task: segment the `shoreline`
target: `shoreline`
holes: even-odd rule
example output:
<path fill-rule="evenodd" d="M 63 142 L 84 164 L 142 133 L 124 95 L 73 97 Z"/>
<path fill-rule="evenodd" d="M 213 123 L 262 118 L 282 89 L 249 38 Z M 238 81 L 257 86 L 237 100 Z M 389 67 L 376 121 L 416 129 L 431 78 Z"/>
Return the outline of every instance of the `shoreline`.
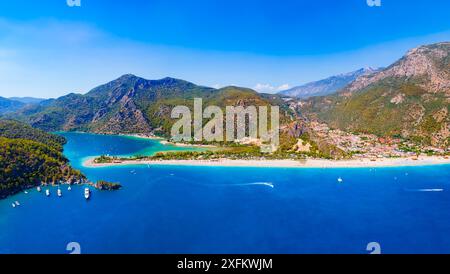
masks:
<path fill-rule="evenodd" d="M 159 141 L 160 144 L 166 146 L 184 147 L 189 148 L 189 147 L 194 148 L 217 148 L 217 146 L 211 145 L 192 144 L 180 143 L 174 143 L 166 140 L 165 138 L 153 135 L 143 134 L 139 133 L 119 134 L 99 133 L 98 132 L 99 135 L 114 136 L 128 137 L 132 138 L 141 139 L 152 140 Z M 80 132 L 83 133 L 85 132 Z M 98 133 L 93 133 L 96 134 Z"/>
<path fill-rule="evenodd" d="M 137 134 L 103 134 L 106 135 L 113 136 L 115 135 L 124 137 L 128 137 L 140 139 L 155 140 L 164 140 L 164 138 L 152 135 L 139 134 L 135 133 Z"/>
<path fill-rule="evenodd" d="M 166 140 L 165 138 L 151 135 L 139 134 L 120 134 L 117 136 L 121 136 L 134 138 L 141 139 L 154 140 L 159 141 L 160 144 L 164 146 L 184 147 L 187 148 L 209 148 L 211 149 L 218 148 L 217 146 L 211 145 L 194 144 L 178 143 L 171 142 Z"/>
<path fill-rule="evenodd" d="M 163 145 L 169 145 L 179 147 L 187 147 L 204 148 L 218 148 L 217 146 L 211 145 L 192 144 L 179 143 L 175 143 L 164 140 L 163 140 L 159 142 Z"/>
<path fill-rule="evenodd" d="M 412 158 L 400 158 L 380 159 L 376 161 L 369 159 L 341 160 L 309 159 L 303 161 L 289 160 L 232 160 L 228 159 L 212 160 L 129 160 L 113 163 L 107 163 L 97 164 L 93 162 L 95 158 L 90 158 L 83 162 L 83 167 L 94 168 L 136 165 L 174 166 L 194 166 L 217 167 L 249 167 L 272 168 L 365 168 L 388 167 L 428 166 L 450 164 L 450 160 L 442 156 L 423 156 L 416 160 Z"/>

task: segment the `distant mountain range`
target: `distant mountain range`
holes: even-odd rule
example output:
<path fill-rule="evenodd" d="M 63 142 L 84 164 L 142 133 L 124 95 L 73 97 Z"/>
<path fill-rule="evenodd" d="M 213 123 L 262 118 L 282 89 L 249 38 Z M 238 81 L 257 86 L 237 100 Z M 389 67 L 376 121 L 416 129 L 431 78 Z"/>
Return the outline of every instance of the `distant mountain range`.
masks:
<path fill-rule="evenodd" d="M 249 89 L 236 87 L 227 87 L 220 89 L 199 86 L 186 81 L 172 78 L 166 78 L 158 80 L 148 80 L 129 74 L 108 83 L 95 88 L 86 94 L 71 94 L 55 99 L 43 101 L 36 105 L 30 105 L 7 117 L 19 119 L 30 124 L 34 127 L 49 131 L 63 130 L 68 131 L 80 130 L 101 133 L 160 133 L 164 135 L 168 135 L 174 120 L 170 118 L 171 109 L 178 105 L 185 105 L 192 108 L 194 98 L 202 98 L 206 104 L 224 107 L 230 105 L 256 105 L 283 104 L 281 97 L 276 95 L 265 95 Z"/>
<path fill-rule="evenodd" d="M 342 89 L 354 81 L 359 77 L 365 75 L 371 75 L 381 69 L 363 68 L 352 72 L 330 77 L 325 79 L 313 82 L 308 83 L 304 85 L 295 87 L 278 93 L 285 96 L 295 97 L 301 99 L 305 99 L 317 96 L 323 96 L 332 94 Z"/>
<path fill-rule="evenodd" d="M 301 103 L 303 112 L 311 118 L 316 118 L 336 127 L 350 131 L 367 132 L 385 136 L 394 135 L 406 137 L 421 143 L 444 147 L 450 146 L 450 43 L 446 42 L 418 47 L 411 50 L 399 60 L 390 66 L 376 73 L 360 76 L 354 81 L 337 94 L 321 97 L 310 98 Z"/>
<path fill-rule="evenodd" d="M 5 98 L 1 97 L 0 98 L 0 115 L 7 113 L 16 111 L 23 107 L 25 104 L 21 102 Z"/>
<path fill-rule="evenodd" d="M 11 97 L 7 99 L 20 102 L 26 104 L 37 104 L 41 102 L 47 100 L 42 98 L 26 97 Z"/>
<path fill-rule="evenodd" d="M 45 99 L 34 98 L 30 97 L 18 97 L 6 98 L 0 97 L 0 115 L 8 113 L 14 112 L 30 104 L 37 104 L 45 100 Z"/>
<path fill-rule="evenodd" d="M 366 132 L 384 136 L 402 136 L 421 143 L 442 146 L 450 146 L 450 43 L 440 43 L 418 47 L 411 50 L 402 58 L 387 68 L 377 70 L 371 69 L 364 69 L 308 84 L 303 87 L 281 93 L 304 98 L 299 103 L 301 115 L 311 119 L 317 119 L 334 127 L 353 132 Z M 157 80 L 148 80 L 129 74 L 91 90 L 86 95 L 72 94 L 27 105 L 21 102 L 0 98 L 0 113 L 7 117 L 21 120 L 46 131 L 64 130 L 69 131 L 77 130 L 101 133 L 159 133 L 167 136 L 174 121 L 170 117 L 171 109 L 178 105 L 186 105 L 192 109 L 193 98 L 202 97 L 205 105 L 217 105 L 223 107 L 230 105 L 246 106 L 251 105 L 280 105 L 284 110 L 289 111 L 282 95 L 260 94 L 253 90 L 239 87 L 227 87 L 220 89 L 199 86 L 183 80 L 168 78 Z M 282 115 L 283 123 L 288 122 L 290 115 Z"/>

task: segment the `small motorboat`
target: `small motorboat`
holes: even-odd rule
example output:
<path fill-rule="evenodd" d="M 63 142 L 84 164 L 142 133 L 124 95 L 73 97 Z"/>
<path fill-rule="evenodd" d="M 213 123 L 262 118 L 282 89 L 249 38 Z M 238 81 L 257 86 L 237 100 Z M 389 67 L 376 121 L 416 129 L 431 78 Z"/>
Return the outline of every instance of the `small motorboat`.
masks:
<path fill-rule="evenodd" d="M 89 188 L 85 188 L 84 195 L 84 196 L 87 201 L 90 197 L 90 189 Z"/>
<path fill-rule="evenodd" d="M 67 190 L 70 191 L 72 190 L 71 186 L 69 186 Z"/>
<path fill-rule="evenodd" d="M 41 187 L 39 185 L 37 188 L 38 193 L 39 192 L 41 192 Z"/>
<path fill-rule="evenodd" d="M 50 196 L 50 190 L 48 188 L 46 191 L 46 196 Z"/>
<path fill-rule="evenodd" d="M 17 201 L 15 201 L 15 205 L 18 206 L 22 205 Z"/>
<path fill-rule="evenodd" d="M 24 194 L 28 194 L 28 191 L 24 191 Z"/>
<path fill-rule="evenodd" d="M 61 189 L 58 188 L 57 193 L 58 197 L 62 197 L 62 193 Z"/>
<path fill-rule="evenodd" d="M 15 208 L 16 206 L 16 204 L 14 203 L 12 203 L 12 207 Z"/>
<path fill-rule="evenodd" d="M 340 183 L 343 183 L 343 180 L 340 176 L 337 181 Z"/>

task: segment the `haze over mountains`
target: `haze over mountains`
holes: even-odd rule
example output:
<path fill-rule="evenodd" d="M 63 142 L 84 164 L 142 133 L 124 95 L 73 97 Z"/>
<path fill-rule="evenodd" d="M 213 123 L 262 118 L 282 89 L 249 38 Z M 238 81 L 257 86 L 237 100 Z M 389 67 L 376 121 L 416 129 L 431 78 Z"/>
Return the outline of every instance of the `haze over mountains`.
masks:
<path fill-rule="evenodd" d="M 1 97 L 0 98 L 0 115 L 10 112 L 13 112 L 18 110 L 24 106 L 25 104 L 21 102 L 5 98 Z"/>
<path fill-rule="evenodd" d="M 398 135 L 403 137 L 410 138 L 420 143 L 446 147 L 450 146 L 450 43 L 446 42 L 418 47 L 411 50 L 399 60 L 390 66 L 376 73 L 361 76 L 337 94 L 323 97 L 312 98 L 302 103 L 304 112 L 312 119 L 318 119 L 331 125 L 345 130 L 361 132 L 368 132 L 386 136 Z"/>
<path fill-rule="evenodd" d="M 310 119 L 322 121 L 334 127 L 349 131 L 373 133 L 382 136 L 400 136 L 436 146 L 450 146 L 450 42 L 423 46 L 413 49 L 392 65 L 383 69 L 361 69 L 357 71 L 332 77 L 284 92 L 281 94 L 302 97 L 300 114 Z M 75 130 L 103 133 L 125 133 L 158 132 L 167 134 L 174 120 L 170 118 L 171 109 L 178 105 L 186 105 L 192 108 L 193 98 L 200 97 L 204 99 L 204 105 L 217 105 L 223 107 L 229 105 L 276 105 L 287 106 L 280 95 L 260 94 L 251 89 L 236 87 L 227 87 L 220 89 L 199 86 L 183 80 L 168 78 L 157 80 L 148 80 L 129 74 L 96 88 L 85 94 L 69 94 L 60 98 L 47 100 L 31 104 L 0 98 L 0 114 L 29 123 L 33 126 L 48 131 L 64 130 L 68 131 Z"/>
<path fill-rule="evenodd" d="M 37 104 L 41 102 L 47 100 L 42 98 L 26 97 L 11 97 L 7 99 L 20 102 L 26 104 Z"/>
<path fill-rule="evenodd" d="M 358 70 L 351 72 L 334 76 L 321 80 L 308 83 L 304 85 L 299 86 L 280 92 L 279 94 L 287 96 L 294 97 L 301 99 L 305 99 L 317 96 L 323 96 L 327 95 L 332 94 L 342 89 L 355 80 L 359 77 L 365 75 L 370 75 L 380 70 L 380 69 L 367 68 L 363 68 Z"/>
<path fill-rule="evenodd" d="M 37 104 L 45 100 L 45 99 L 36 98 L 30 97 L 18 97 L 6 98 L 0 97 L 0 115 L 7 113 L 13 112 L 18 110 L 29 104 Z"/>

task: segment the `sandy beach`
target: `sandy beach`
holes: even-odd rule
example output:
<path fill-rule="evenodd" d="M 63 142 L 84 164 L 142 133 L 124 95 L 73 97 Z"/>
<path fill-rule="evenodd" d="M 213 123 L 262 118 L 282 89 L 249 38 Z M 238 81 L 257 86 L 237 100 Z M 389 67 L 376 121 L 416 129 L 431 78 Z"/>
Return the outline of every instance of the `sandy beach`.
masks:
<path fill-rule="evenodd" d="M 375 161 L 368 159 L 344 160 L 309 159 L 304 161 L 296 160 L 232 160 L 228 159 L 212 160 L 165 160 L 159 161 L 137 160 L 122 161 L 114 163 L 108 163 L 98 164 L 94 163 L 94 158 L 90 158 L 83 163 L 84 166 L 93 168 L 98 167 L 120 166 L 133 165 L 161 165 L 184 166 L 206 166 L 229 167 L 251 167 L 274 168 L 362 168 L 385 167 L 416 166 L 422 166 L 435 165 L 450 164 L 450 160 L 440 156 L 431 156 L 429 157 L 421 157 L 417 159 L 409 158 L 401 158 L 379 159 Z"/>
<path fill-rule="evenodd" d="M 139 134 L 137 133 L 135 134 L 117 134 L 120 136 L 136 138 L 141 139 L 160 140 L 164 140 L 164 138 L 152 135 Z"/>
<path fill-rule="evenodd" d="M 163 145 L 167 145 L 179 147 L 185 147 L 190 148 L 188 147 L 197 148 L 217 148 L 217 146 L 211 145 L 188 144 L 182 143 L 178 143 L 170 142 L 161 137 L 156 136 L 152 135 L 136 134 L 119 134 L 119 136 L 131 137 L 133 138 L 144 139 L 155 140 L 159 141 L 159 143 Z"/>
<path fill-rule="evenodd" d="M 206 145 L 194 144 L 176 143 L 171 142 L 163 140 L 159 142 L 163 145 L 170 145 L 180 147 L 188 147 L 205 148 L 218 148 L 217 146 L 211 145 Z"/>

